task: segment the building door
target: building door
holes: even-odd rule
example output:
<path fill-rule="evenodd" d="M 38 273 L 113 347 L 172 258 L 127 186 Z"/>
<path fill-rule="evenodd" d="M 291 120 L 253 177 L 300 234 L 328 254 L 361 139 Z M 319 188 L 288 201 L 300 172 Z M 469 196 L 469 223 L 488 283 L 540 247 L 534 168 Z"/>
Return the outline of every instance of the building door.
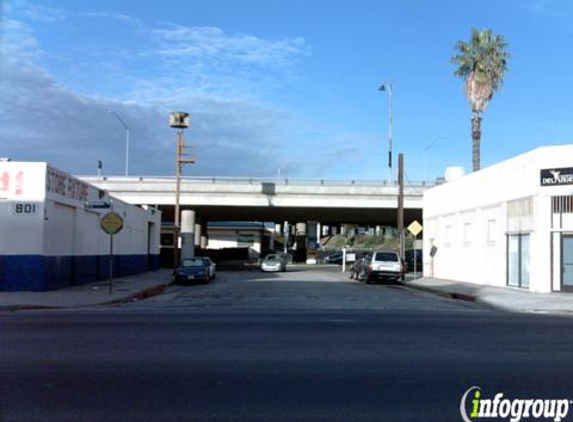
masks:
<path fill-rule="evenodd" d="M 573 291 L 573 235 L 562 235 L 562 259 L 561 278 L 562 282 L 561 289 L 567 291 Z"/>
<path fill-rule="evenodd" d="M 507 256 L 507 284 L 510 286 L 528 289 L 529 287 L 530 271 L 530 255 L 529 250 L 530 238 L 528 234 L 508 235 Z"/>

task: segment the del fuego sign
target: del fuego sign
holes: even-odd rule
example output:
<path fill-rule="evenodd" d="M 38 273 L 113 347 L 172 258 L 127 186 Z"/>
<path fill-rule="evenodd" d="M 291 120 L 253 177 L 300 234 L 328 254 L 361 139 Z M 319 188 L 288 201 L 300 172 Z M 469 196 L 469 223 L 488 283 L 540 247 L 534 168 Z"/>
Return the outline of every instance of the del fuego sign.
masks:
<path fill-rule="evenodd" d="M 553 169 L 542 169 L 540 172 L 540 178 L 541 186 L 550 186 L 569 185 L 573 184 L 573 168 L 555 168 Z"/>

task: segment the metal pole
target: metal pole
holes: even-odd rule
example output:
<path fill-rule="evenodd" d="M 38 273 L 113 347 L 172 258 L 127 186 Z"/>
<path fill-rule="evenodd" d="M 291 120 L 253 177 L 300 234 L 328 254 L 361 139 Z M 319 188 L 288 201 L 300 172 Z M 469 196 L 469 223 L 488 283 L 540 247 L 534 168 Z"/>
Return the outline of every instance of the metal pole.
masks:
<path fill-rule="evenodd" d="M 403 154 L 401 152 L 398 156 L 398 209 L 397 226 L 400 244 L 400 254 L 402 261 L 405 257 L 405 252 L 404 229 L 404 182 L 403 178 L 404 162 Z"/>
<path fill-rule="evenodd" d="M 125 176 L 128 176 L 129 174 L 129 155 L 130 137 L 130 133 L 129 128 L 126 128 L 126 143 L 125 162 Z"/>
<path fill-rule="evenodd" d="M 129 128 L 127 125 L 119 115 L 115 112 L 110 110 L 109 113 L 115 117 L 120 123 L 124 128 L 126 132 L 126 142 L 125 163 L 125 176 L 129 176 L 129 143 L 130 137 L 129 132 Z"/>
<path fill-rule="evenodd" d="M 414 259 L 414 277 L 416 276 L 417 268 L 417 249 L 416 247 L 417 235 L 414 235 L 414 249 L 413 253 Z"/>
<path fill-rule="evenodd" d="M 289 236 L 290 228 L 288 223 L 289 222 L 285 220 L 283 226 L 283 240 L 284 254 L 287 255 L 288 253 L 288 248 Z"/>
<path fill-rule="evenodd" d="M 392 83 L 388 81 L 387 85 L 388 93 L 388 137 L 389 153 L 388 162 L 390 182 L 394 181 L 393 180 L 392 163 L 392 127 L 393 123 L 392 106 Z"/>
<path fill-rule="evenodd" d="M 113 292 L 113 239 L 114 235 L 110 235 L 110 244 L 109 265 L 109 294 L 111 295 Z"/>
<path fill-rule="evenodd" d="M 175 205 L 174 228 L 174 238 L 173 242 L 174 250 L 173 270 L 175 271 L 179 263 L 179 251 L 178 249 L 180 225 L 180 196 L 181 174 L 181 164 L 182 144 L 183 130 L 178 128 L 177 133 L 176 160 L 176 180 Z"/>

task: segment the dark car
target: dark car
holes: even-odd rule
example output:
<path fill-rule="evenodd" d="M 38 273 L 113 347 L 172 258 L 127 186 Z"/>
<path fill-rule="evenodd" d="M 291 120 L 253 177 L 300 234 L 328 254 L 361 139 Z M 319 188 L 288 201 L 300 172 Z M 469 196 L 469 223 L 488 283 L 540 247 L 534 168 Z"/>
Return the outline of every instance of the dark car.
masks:
<path fill-rule="evenodd" d="M 209 283 L 211 279 L 210 268 L 208 262 L 203 258 L 197 257 L 195 258 L 183 259 L 181 263 L 175 272 L 175 283 L 188 283 L 198 281 Z"/>
<path fill-rule="evenodd" d="M 340 265 L 342 264 L 343 256 L 342 252 L 337 252 L 333 254 L 326 257 L 325 259 L 325 263 L 330 264 L 336 264 Z"/>

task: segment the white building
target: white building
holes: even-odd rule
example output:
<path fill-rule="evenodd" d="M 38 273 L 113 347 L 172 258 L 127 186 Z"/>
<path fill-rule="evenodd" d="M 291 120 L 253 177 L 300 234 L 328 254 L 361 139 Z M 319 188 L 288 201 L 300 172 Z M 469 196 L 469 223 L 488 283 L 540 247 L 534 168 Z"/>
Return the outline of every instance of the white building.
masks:
<path fill-rule="evenodd" d="M 262 249 L 262 241 L 267 231 L 262 223 L 252 222 L 212 222 L 208 224 L 208 241 L 207 245 L 208 249 L 243 248 L 248 248 L 250 258 L 255 258 L 260 256 Z"/>
<path fill-rule="evenodd" d="M 123 218 L 123 228 L 114 237 L 113 245 L 114 255 L 114 276 L 121 276 L 156 269 L 159 263 L 159 241 L 161 221 L 161 214 L 153 209 L 146 210 L 109 197 L 107 193 L 72 176 L 43 163 L 21 162 L 0 162 L 0 291 L 14 291 L 27 290 L 36 291 L 49 290 L 106 278 L 109 274 L 110 238 L 100 227 L 100 218 L 110 209 L 94 210 L 86 209 L 86 201 L 99 201 L 113 203 L 113 210 Z"/>
<path fill-rule="evenodd" d="M 424 195 L 424 276 L 468 282 L 486 285 L 515 287 L 538 292 L 564 291 L 573 290 L 573 144 L 540 148 L 426 191 Z"/>

